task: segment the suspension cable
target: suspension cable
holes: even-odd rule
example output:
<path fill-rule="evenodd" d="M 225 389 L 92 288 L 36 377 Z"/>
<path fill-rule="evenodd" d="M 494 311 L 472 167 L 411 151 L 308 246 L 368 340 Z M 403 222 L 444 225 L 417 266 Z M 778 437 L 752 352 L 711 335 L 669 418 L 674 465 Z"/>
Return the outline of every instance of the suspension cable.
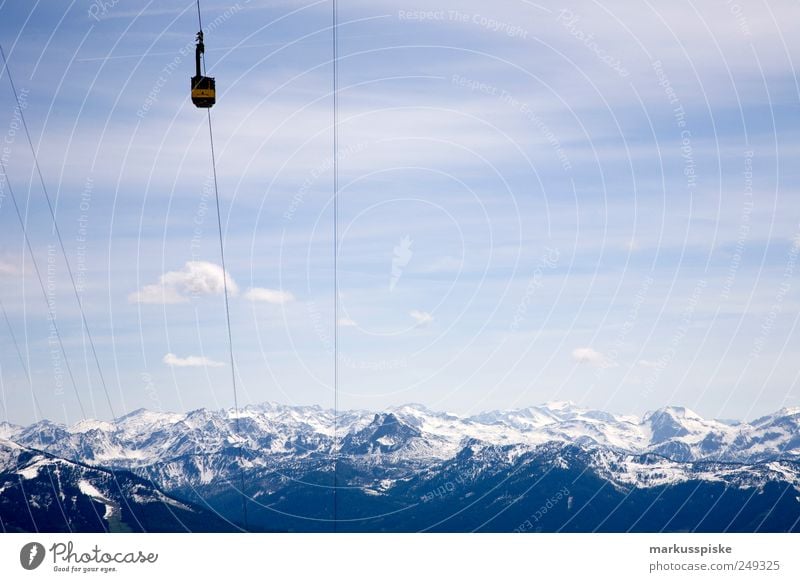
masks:
<path fill-rule="evenodd" d="M 34 406 L 34 418 L 37 422 L 41 419 L 45 418 L 41 405 L 34 389 L 33 382 L 29 368 L 24 357 L 12 325 L 2 300 L 0 300 L 0 308 L 19 361 L 28 385 Z M 73 533 L 71 522 L 60 496 L 55 494 L 56 501 L 69 533 Z M 46 451 L 47 447 L 42 436 L 42 432 L 40 429 L 37 433 L 39 441 L 39 446 L 41 451 Z M 56 483 L 53 479 L 52 470 L 48 468 L 46 472 L 49 480 L 54 492 L 57 491 Z M 94 514 L 102 526 L 103 520 L 94 504 L 93 506 Z M 32 513 L 28 507 L 29 514 L 34 527 L 39 532 Z M 24 494 L 24 486 L 21 480 L 20 485 Z M 17 458 L 17 467 L 19 467 L 18 462 Z"/>
<path fill-rule="evenodd" d="M 43 412 L 35 392 L 33 388 L 33 384 L 29 369 L 24 357 L 21 349 L 2 300 L 0 300 L 0 310 L 2 314 L 17 355 L 31 392 L 31 395 L 36 413 L 34 419 L 44 418 Z"/>
<path fill-rule="evenodd" d="M 201 13 L 200 4 L 199 0 L 196 2 L 198 21 L 199 29 L 201 32 L 203 28 L 202 25 Z"/>
<path fill-rule="evenodd" d="M 240 423 L 240 413 L 236 380 L 234 349 L 232 334 L 229 301 L 229 291 L 227 281 L 227 271 L 225 258 L 219 194 L 214 141 L 210 107 L 207 111 L 208 128 L 210 144 L 211 160 L 215 197 L 221 266 L 223 271 L 223 286 L 229 357 L 235 414 L 234 427 L 237 437 L 241 438 Z M 241 495 L 244 530 L 248 529 L 247 503 L 244 485 L 244 475 L 242 463 L 242 444 L 240 443 L 237 452 L 239 468 L 239 486 Z M 202 24 L 199 0 L 196 1 L 199 29 L 202 33 Z M 205 75 L 205 58 L 202 54 L 203 71 Z"/>
<path fill-rule="evenodd" d="M 339 374 L 339 284 L 338 277 L 339 223 L 338 192 L 339 188 L 338 173 L 338 42 L 338 0 L 332 0 L 332 32 L 333 66 L 332 76 L 333 110 L 333 231 L 334 243 L 333 247 L 334 311 L 334 444 L 333 470 L 334 474 L 333 502 L 334 516 L 334 531 L 338 530 L 338 458 L 339 454 L 338 433 L 339 400 L 338 396 Z"/>
<path fill-rule="evenodd" d="M 57 222 L 54 207 L 48 193 L 36 152 L 24 115 L 22 104 L 17 92 L 4 50 L 0 43 L 0 55 L 14 95 L 18 111 L 31 152 L 42 189 L 45 196 L 52 221 L 53 229 L 57 236 L 62 255 L 64 259 L 81 317 L 82 324 L 87 336 L 107 403 L 113 419 L 117 418 L 112 404 L 99 359 L 89 327 L 85 312 Z M 57 325 L 55 312 L 49 300 L 42 276 L 27 231 L 26 223 L 22 216 L 13 188 L 8 178 L 7 166 L 0 159 L 0 164 L 24 238 L 48 311 L 51 326 L 58 342 L 82 418 L 86 420 L 87 416 L 67 354 Z M 143 529 L 143 526 L 124 494 L 113 467 L 107 467 L 127 508 L 130 512 L 137 526 Z M 67 459 L 75 463 L 79 461 Z"/>
<path fill-rule="evenodd" d="M 29 238 L 24 220 L 18 204 L 14 190 L 8 178 L 7 168 L 4 163 L 0 159 L 0 169 L 2 169 L 3 174 L 23 235 L 26 247 L 34 268 L 44 300 L 48 310 L 48 316 L 52 330 L 58 342 L 61 353 L 64 359 L 64 363 L 71 384 L 83 419 L 87 418 L 86 413 L 77 385 L 62 339 L 56 320 L 55 312 L 48 297 L 44 281 Z"/>
<path fill-rule="evenodd" d="M 224 300 L 230 364 L 235 416 L 234 423 L 236 433 L 241 439 L 240 422 L 240 413 L 236 380 L 234 349 L 232 338 L 231 321 L 229 303 L 229 292 L 227 282 L 227 272 L 224 251 L 223 236 L 215 156 L 213 133 L 210 110 L 207 110 L 210 145 L 211 150 L 212 166 L 219 239 L 220 256 L 223 273 L 223 282 Z M 244 488 L 244 479 L 242 463 L 241 445 L 237 448 L 239 459 L 239 469 L 240 487 L 242 499 L 242 511 L 245 528 L 247 530 L 247 513 L 246 494 Z"/>
<path fill-rule="evenodd" d="M 55 211 L 45 183 L 36 152 L 25 118 L 22 105 L 14 83 L 2 45 L 0 45 L 0 54 L 3 60 L 4 66 L 16 103 L 22 125 L 33 156 L 34 163 L 47 204 L 52 221 L 53 229 L 55 231 L 80 313 L 82 324 L 86 334 L 108 406 L 113 419 L 117 418 L 113 406 L 92 335 L 88 323 L 80 295 L 57 221 Z M 82 413 L 84 407 L 81 405 Z"/>

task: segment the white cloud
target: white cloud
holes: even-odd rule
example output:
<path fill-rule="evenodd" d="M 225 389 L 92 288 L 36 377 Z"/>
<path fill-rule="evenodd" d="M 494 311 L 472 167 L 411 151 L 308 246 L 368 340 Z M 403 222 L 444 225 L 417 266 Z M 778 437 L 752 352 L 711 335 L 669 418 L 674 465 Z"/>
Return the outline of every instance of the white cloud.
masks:
<path fill-rule="evenodd" d="M 417 310 L 413 310 L 408 313 L 416 322 L 417 326 L 425 326 L 433 321 L 433 317 L 430 313 L 422 311 Z"/>
<path fill-rule="evenodd" d="M 617 365 L 608 359 L 604 354 L 590 347 L 584 347 L 582 348 L 577 348 L 572 351 L 572 356 L 575 361 L 581 364 L 587 364 L 594 367 L 601 368 L 607 368 L 614 367 Z"/>
<path fill-rule="evenodd" d="M 223 367 L 224 363 L 212 360 L 204 356 L 193 356 L 191 355 L 184 358 L 179 357 L 172 353 L 167 353 L 162 360 L 163 363 L 173 367 Z"/>
<path fill-rule="evenodd" d="M 343 317 L 338 319 L 338 324 L 343 327 L 355 327 L 358 325 L 355 321 L 351 319 L 346 317 Z"/>
<path fill-rule="evenodd" d="M 223 270 L 218 264 L 202 261 L 188 261 L 183 268 L 177 271 L 170 271 L 161 276 L 158 283 L 146 285 L 140 290 L 129 295 L 129 301 L 133 303 L 147 303 L 170 304 L 180 303 L 188 301 L 191 296 L 222 294 L 224 286 Z M 238 286 L 228 273 L 226 276 L 229 295 L 235 296 L 238 292 Z"/>
<path fill-rule="evenodd" d="M 293 301 L 295 298 L 292 293 L 286 291 L 255 287 L 248 289 L 244 296 L 244 298 L 254 302 L 264 302 L 274 304 L 282 304 Z"/>

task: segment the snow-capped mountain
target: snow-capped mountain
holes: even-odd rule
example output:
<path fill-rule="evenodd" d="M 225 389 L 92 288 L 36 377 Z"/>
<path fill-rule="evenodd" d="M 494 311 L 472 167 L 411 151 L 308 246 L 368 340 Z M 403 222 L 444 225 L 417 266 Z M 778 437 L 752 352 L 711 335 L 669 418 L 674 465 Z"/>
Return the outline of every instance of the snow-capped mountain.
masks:
<path fill-rule="evenodd" d="M 138 410 L 113 421 L 82 420 L 69 428 L 46 420 L 26 427 L 0 424 L 0 437 L 68 458 L 79 458 L 84 462 L 130 467 L 146 465 L 186 455 L 219 451 L 232 447 L 279 456 L 303 457 L 315 453 L 333 453 L 335 424 L 341 454 L 365 455 L 397 453 L 404 458 L 445 459 L 455 456 L 465 438 L 498 445 L 518 444 L 532 446 L 555 441 L 589 447 L 598 446 L 637 454 L 654 453 L 679 461 L 707 460 L 745 462 L 800 458 L 800 408 L 786 408 L 747 424 L 704 419 L 686 408 L 669 407 L 650 412 L 640 418 L 581 408 L 567 402 L 555 402 L 533 407 L 465 416 L 434 412 L 420 405 L 404 405 L 381 412 L 349 411 L 341 414 L 336 423 L 332 411 L 316 407 L 293 407 L 269 403 L 236 411 L 201 409 L 182 414 Z"/>
<path fill-rule="evenodd" d="M 201 409 L 182 414 L 138 410 L 112 421 L 84 420 L 68 427 L 45 421 L 24 427 L 0 423 L 0 478 L 25 482 L 32 474 L 32 464 L 19 465 L 17 449 L 41 456 L 41 464 L 66 463 L 89 470 L 122 471 L 191 506 L 204 505 L 233 521 L 241 503 L 241 488 L 257 507 L 248 511 L 252 520 L 260 514 L 264 528 L 314 529 L 330 521 L 330 495 L 335 484 L 342 502 L 360 515 L 377 515 L 423 501 L 426 519 L 440 496 L 449 501 L 438 510 L 446 512 L 488 486 L 481 499 L 491 512 L 504 503 L 517 507 L 520 501 L 509 492 L 512 483 L 524 498 L 554 475 L 602 487 L 606 496 L 657 495 L 698 486 L 739 491 L 743 499 L 757 491 L 777 504 L 788 494 L 789 514 L 800 510 L 800 408 L 786 408 L 748 423 L 704 419 L 686 408 L 666 407 L 635 418 L 582 408 L 568 402 L 552 402 L 538 406 L 468 415 L 435 412 L 415 403 L 378 412 L 350 411 L 339 413 L 317 407 L 297 407 L 268 403 L 236 411 Z M 87 478 L 79 490 L 100 503 L 108 494 L 90 495 L 89 490 L 106 491 Z M 402 527 L 382 516 L 381 528 L 416 529 L 404 521 Z M 443 494 L 458 490 L 463 494 L 458 498 Z M 523 487 L 526 477 L 536 480 Z"/>
<path fill-rule="evenodd" d="M 234 531 L 236 527 L 201 507 L 174 498 L 149 481 L 129 472 L 90 466 L 56 457 L 0 439 L 0 523 L 3 531 L 121 531 Z"/>

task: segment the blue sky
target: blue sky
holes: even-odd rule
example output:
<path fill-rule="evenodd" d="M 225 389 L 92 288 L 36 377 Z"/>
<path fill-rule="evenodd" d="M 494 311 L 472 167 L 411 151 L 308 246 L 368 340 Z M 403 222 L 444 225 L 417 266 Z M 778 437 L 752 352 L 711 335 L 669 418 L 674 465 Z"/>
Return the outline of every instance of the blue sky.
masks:
<path fill-rule="evenodd" d="M 800 247 L 798 177 L 800 86 L 795 72 L 800 42 L 789 27 L 798 12 L 794 2 L 637 3 L 408 2 L 340 1 L 340 406 L 375 409 L 412 401 L 455 412 L 524 406 L 557 399 L 629 414 L 678 403 L 707 416 L 747 418 L 798 404 L 797 258 Z M 205 114 L 187 99 L 197 13 L 191 2 L 5 2 L 0 3 L 0 38 L 15 79 L 73 269 L 116 414 L 142 407 L 176 410 L 232 405 L 214 202 L 209 190 L 210 155 Z M 202 2 L 209 73 L 217 78 L 218 100 L 213 115 L 240 401 L 333 405 L 332 64 L 330 2 Z M 13 423 L 34 420 L 31 385 L 46 416 L 70 424 L 81 417 L 71 385 L 48 339 L 47 311 L 4 180 L 0 208 L 0 296 L 32 377 L 29 384 L 4 320 L 0 354 L 3 413 Z M 44 199 L 5 73 L 0 78 L 0 129 L 7 177 L 26 215 L 26 229 L 53 298 L 58 324 L 87 416 L 110 416 Z"/>

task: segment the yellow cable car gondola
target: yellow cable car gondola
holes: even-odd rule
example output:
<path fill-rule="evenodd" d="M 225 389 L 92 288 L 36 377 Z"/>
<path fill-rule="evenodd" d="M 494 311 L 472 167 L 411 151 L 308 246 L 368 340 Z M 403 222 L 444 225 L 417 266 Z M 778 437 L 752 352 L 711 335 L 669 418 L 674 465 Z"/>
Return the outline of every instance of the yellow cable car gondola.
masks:
<path fill-rule="evenodd" d="M 197 42 L 195 54 L 196 70 L 196 74 L 191 80 L 191 95 L 192 101 L 197 108 L 211 108 L 215 103 L 215 78 L 203 76 L 201 72 L 201 56 L 204 52 L 203 33 L 201 30 L 197 35 Z"/>

